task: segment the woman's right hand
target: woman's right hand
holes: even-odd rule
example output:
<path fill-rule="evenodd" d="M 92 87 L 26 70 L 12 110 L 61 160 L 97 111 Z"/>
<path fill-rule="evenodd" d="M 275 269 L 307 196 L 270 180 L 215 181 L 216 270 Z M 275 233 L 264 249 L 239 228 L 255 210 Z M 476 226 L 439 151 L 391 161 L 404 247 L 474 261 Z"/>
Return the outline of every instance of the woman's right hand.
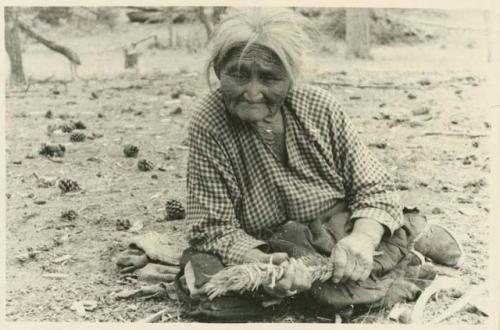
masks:
<path fill-rule="evenodd" d="M 257 249 L 253 249 L 248 251 L 244 258 L 244 262 L 256 262 L 269 263 L 270 261 L 275 265 L 280 265 L 284 263 L 285 271 L 281 279 L 276 282 L 271 288 L 270 284 L 263 286 L 264 290 L 269 294 L 276 297 L 281 298 L 305 291 L 310 288 L 312 281 L 312 276 L 310 270 L 301 262 L 294 259 L 290 259 L 286 253 L 275 253 L 267 254 Z"/>

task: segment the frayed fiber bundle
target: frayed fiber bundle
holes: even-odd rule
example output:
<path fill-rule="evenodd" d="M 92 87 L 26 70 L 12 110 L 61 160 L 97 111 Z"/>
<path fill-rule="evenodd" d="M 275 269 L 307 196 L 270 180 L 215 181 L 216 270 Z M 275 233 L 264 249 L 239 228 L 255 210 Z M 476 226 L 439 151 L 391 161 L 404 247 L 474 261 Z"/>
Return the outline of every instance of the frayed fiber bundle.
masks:
<path fill-rule="evenodd" d="M 286 270 L 286 264 L 279 265 L 275 265 L 271 263 L 250 263 L 239 265 L 231 266 L 224 269 L 213 275 L 203 288 L 209 299 L 213 299 L 231 292 L 237 292 L 254 291 L 264 285 L 273 287 L 275 283 L 281 279 Z M 333 276 L 333 263 L 329 257 L 319 256 L 306 256 L 297 259 L 297 261 L 302 263 L 311 271 L 312 282 L 319 281 L 324 282 Z"/>

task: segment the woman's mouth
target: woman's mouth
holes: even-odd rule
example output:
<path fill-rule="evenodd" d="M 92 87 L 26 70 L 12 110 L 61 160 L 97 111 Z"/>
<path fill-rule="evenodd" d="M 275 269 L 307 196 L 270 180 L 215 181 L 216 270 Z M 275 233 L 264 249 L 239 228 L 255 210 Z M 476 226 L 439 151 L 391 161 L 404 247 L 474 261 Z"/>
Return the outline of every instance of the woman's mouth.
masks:
<path fill-rule="evenodd" d="M 250 105 L 263 105 L 266 103 L 262 102 L 254 102 L 244 101 L 240 101 L 240 103 L 242 103 Z"/>

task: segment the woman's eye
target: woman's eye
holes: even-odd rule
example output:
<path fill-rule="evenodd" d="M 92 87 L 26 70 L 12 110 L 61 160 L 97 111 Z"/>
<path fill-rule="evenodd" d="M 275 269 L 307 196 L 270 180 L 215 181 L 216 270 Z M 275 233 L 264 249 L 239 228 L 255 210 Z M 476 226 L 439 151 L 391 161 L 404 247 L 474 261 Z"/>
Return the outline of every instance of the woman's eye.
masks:
<path fill-rule="evenodd" d="M 280 79 L 280 78 L 274 75 L 266 75 L 262 76 L 263 79 L 267 81 L 279 81 Z"/>
<path fill-rule="evenodd" d="M 230 76 L 237 79 L 245 79 L 246 77 L 246 75 L 244 73 L 240 72 L 232 72 L 228 74 L 230 75 Z"/>

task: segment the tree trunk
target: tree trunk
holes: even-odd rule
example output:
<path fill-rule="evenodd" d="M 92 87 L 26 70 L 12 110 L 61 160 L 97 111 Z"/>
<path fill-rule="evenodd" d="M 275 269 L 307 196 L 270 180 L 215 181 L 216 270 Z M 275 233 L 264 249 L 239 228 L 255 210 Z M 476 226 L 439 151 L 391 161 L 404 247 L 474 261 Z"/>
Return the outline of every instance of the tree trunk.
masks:
<path fill-rule="evenodd" d="M 172 48 L 173 48 L 174 44 L 173 39 L 174 38 L 173 33 L 173 25 L 171 21 L 168 25 L 169 35 L 169 47 Z"/>
<path fill-rule="evenodd" d="M 209 41 L 211 38 L 213 30 L 213 28 L 212 24 L 209 20 L 207 16 L 204 11 L 204 7 L 197 7 L 196 9 L 197 15 L 199 19 L 204 26 L 206 30 L 207 37 L 207 41 Z"/>
<path fill-rule="evenodd" d="M 26 80 L 23 67 L 22 53 L 19 35 L 19 27 L 16 21 L 15 13 L 15 9 L 8 7 L 4 7 L 5 29 L 5 45 L 6 49 L 10 62 L 10 83 L 14 85 L 22 85 L 26 84 Z"/>
<path fill-rule="evenodd" d="M 172 7 L 168 7 L 165 9 L 163 9 L 163 14 L 168 25 L 169 43 L 169 47 L 172 48 L 173 48 L 174 44 L 173 27 L 173 9 Z"/>
<path fill-rule="evenodd" d="M 353 57 L 363 59 L 371 59 L 370 50 L 370 9 L 366 8 L 354 8 L 350 9 L 346 9 L 346 33 L 347 51 L 346 53 L 347 57 Z"/>
<path fill-rule="evenodd" d="M 41 43 L 50 49 L 61 54 L 67 58 L 71 62 L 77 65 L 82 64 L 78 56 L 75 52 L 68 48 L 64 46 L 58 44 L 44 37 L 33 30 L 25 23 L 19 21 L 18 23 L 20 28 L 24 32 L 30 37 Z"/>
<path fill-rule="evenodd" d="M 28 25 L 18 20 L 17 23 L 22 31 L 26 33 L 30 37 L 41 43 L 50 49 L 61 54 L 67 58 L 70 62 L 70 68 L 71 74 L 73 79 L 77 77 L 77 66 L 81 64 L 79 57 L 75 52 L 68 48 L 64 46 L 58 44 L 44 37 L 30 28 Z"/>

